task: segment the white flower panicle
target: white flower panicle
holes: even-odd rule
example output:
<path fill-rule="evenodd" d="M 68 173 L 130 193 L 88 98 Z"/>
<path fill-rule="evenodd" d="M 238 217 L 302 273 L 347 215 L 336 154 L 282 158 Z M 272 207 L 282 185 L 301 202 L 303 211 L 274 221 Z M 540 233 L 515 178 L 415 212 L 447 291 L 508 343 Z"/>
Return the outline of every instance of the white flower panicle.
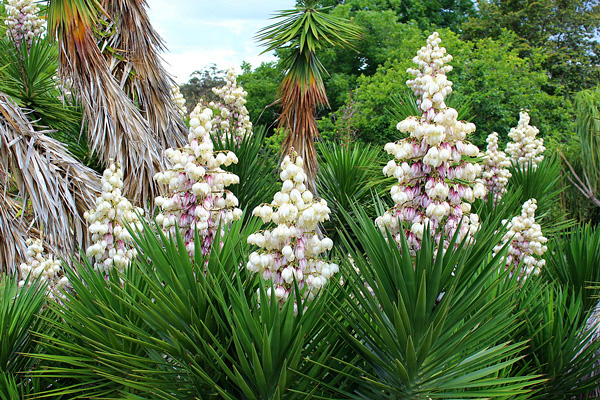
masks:
<path fill-rule="evenodd" d="M 510 156 L 512 161 L 522 167 L 531 163 L 534 169 L 544 158 L 543 153 L 545 149 L 543 145 L 543 139 L 535 139 L 539 131 L 535 126 L 529 125 L 530 117 L 526 111 L 521 111 L 518 126 L 511 129 L 508 135 L 513 141 L 507 144 L 506 153 Z"/>
<path fill-rule="evenodd" d="M 189 144 L 180 149 L 167 149 L 165 153 L 172 165 L 166 171 L 157 173 L 154 178 L 160 184 L 165 185 L 168 195 L 157 197 L 155 203 L 163 210 L 157 216 L 156 220 L 165 232 L 175 234 L 177 226 L 183 236 L 190 258 L 195 254 L 195 231 L 201 238 L 201 250 L 204 255 L 209 254 L 219 223 L 223 226 L 241 217 L 242 212 L 238 207 L 238 200 L 231 191 L 224 189 L 230 185 L 239 183 L 239 176 L 219 168 L 223 165 L 228 166 L 239 161 L 232 151 L 214 153 L 210 133 L 214 127 L 212 123 L 213 111 L 209 108 L 202 109 L 199 104 L 190 115 L 190 131 L 188 136 Z"/>
<path fill-rule="evenodd" d="M 142 208 L 133 207 L 130 201 L 122 195 L 123 179 L 123 173 L 119 163 L 112 163 L 104 172 L 102 178 L 102 194 L 96 199 L 96 209 L 85 213 L 84 217 L 88 223 L 88 229 L 92 236 L 92 244 L 87 248 L 86 255 L 93 259 L 95 269 L 106 272 L 113 267 L 120 271 L 126 269 L 138 254 L 132 243 L 132 238 L 126 227 L 128 225 L 133 229 L 143 229 L 137 214 L 143 215 Z"/>
<path fill-rule="evenodd" d="M 498 149 L 498 134 L 494 132 L 487 137 L 487 150 L 485 154 L 483 174 L 484 183 L 489 192 L 493 193 L 493 200 L 496 205 L 499 203 L 502 196 L 507 191 L 506 186 L 510 177 L 512 176 L 508 169 L 510 165 L 510 161 L 504 152 Z"/>
<path fill-rule="evenodd" d="M 241 87 L 237 85 L 237 74 L 234 69 L 228 69 L 226 77 L 226 84 L 220 88 L 212 88 L 213 92 L 222 100 L 216 103 L 212 102 L 208 105 L 213 109 L 214 115 L 212 122 L 219 137 L 223 139 L 227 136 L 231 135 L 237 143 L 241 142 L 245 136 L 252 134 L 252 126 L 247 108 L 245 107 L 247 92 Z"/>
<path fill-rule="evenodd" d="M 508 252 L 506 259 L 506 267 L 512 270 L 516 270 L 522 260 L 522 266 L 520 271 L 518 271 L 520 278 L 527 277 L 532 274 L 537 275 L 540 273 L 540 269 L 545 265 L 545 259 L 539 259 L 548 249 L 545 244 L 549 240 L 542 233 L 540 225 L 535 222 L 535 211 L 537 207 L 536 199 L 529 199 L 522 207 L 522 211 L 520 216 L 513 217 L 507 225 L 508 232 L 504 236 L 501 244 L 495 247 L 493 253 L 495 256 L 501 250 L 506 243 L 510 241 Z M 502 222 L 505 224 L 506 220 Z"/>
<path fill-rule="evenodd" d="M 60 260 L 53 258 L 53 255 L 45 255 L 43 244 L 40 239 L 33 239 L 29 238 L 26 242 L 27 246 L 27 262 L 20 265 L 20 271 L 21 279 L 19 282 L 19 287 L 28 286 L 30 281 L 39 280 L 47 284 L 48 296 L 51 300 L 57 297 L 62 298 L 63 296 L 59 289 L 66 289 L 70 287 L 69 280 L 64 274 Z"/>
<path fill-rule="evenodd" d="M 452 91 L 452 82 L 445 77 L 452 67 L 444 65 L 453 58 L 441 47 L 437 31 L 427 38 L 427 46 L 421 48 L 413 60 L 420 69 L 407 69 L 415 78 L 406 82 L 418 97 L 417 103 L 423 114 L 419 117 L 411 116 L 397 124 L 397 129 L 410 134 L 408 138 L 386 145 L 385 150 L 395 157 L 383 169 L 384 175 L 395 177 L 399 182 L 391 188 L 391 196 L 396 205 L 375 221 L 382 231 L 387 228 L 399 244 L 401 239 L 400 230 L 405 232 L 411 251 L 418 250 L 427 225 L 433 234 L 439 227 L 437 242 L 442 233 L 448 239 L 458 230 L 458 240 L 471 235 L 478 229 L 479 221 L 477 214 L 470 214 L 471 204 L 475 198 L 485 198 L 486 189 L 479 177 L 481 173 L 481 166 L 468 160 L 481 155 L 477 146 L 465 141 L 466 135 L 476 130 L 474 124 L 457 120 L 458 113 L 455 109 L 447 107 L 444 100 Z M 447 247 L 449 241 L 444 239 L 443 247 Z"/>
<path fill-rule="evenodd" d="M 252 214 L 261 218 L 266 223 L 272 222 L 277 226 L 273 229 L 255 233 L 248 237 L 248 243 L 258 246 L 259 250 L 252 253 L 247 264 L 247 269 L 260 275 L 264 279 L 272 282 L 276 297 L 282 302 L 287 298 L 294 286 L 294 278 L 300 289 L 306 288 L 305 298 L 311 300 L 327 282 L 339 269 L 337 265 L 318 258 L 320 254 L 331 249 L 333 245 L 332 240 L 315 232 L 318 224 L 329 219 L 330 210 L 325 200 L 314 198 L 312 193 L 305 187 L 307 176 L 303 168 L 303 159 L 294 155 L 285 157 L 281 165 L 280 177 L 283 182 L 281 190 L 275 194 L 272 204 L 265 204 L 255 208 Z M 271 297 L 270 284 L 266 294 Z"/>
<path fill-rule="evenodd" d="M 18 47 L 25 40 L 30 47 L 33 37 L 40 37 L 45 31 L 45 21 L 38 16 L 40 10 L 33 0 L 5 0 L 5 8 L 7 15 L 5 22 L 7 26 L 7 36 L 11 38 Z"/>
<path fill-rule="evenodd" d="M 179 112 L 179 114 L 183 117 L 187 114 L 186 101 L 184 97 L 180 91 L 180 89 L 178 85 L 174 85 L 171 89 L 171 93 L 173 100 L 175 103 Z"/>

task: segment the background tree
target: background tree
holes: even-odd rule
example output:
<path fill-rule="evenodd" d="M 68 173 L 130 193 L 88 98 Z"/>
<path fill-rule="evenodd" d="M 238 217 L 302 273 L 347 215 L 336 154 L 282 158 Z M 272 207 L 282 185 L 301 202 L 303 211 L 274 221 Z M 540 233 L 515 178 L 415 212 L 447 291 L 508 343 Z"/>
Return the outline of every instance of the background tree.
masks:
<path fill-rule="evenodd" d="M 527 57 L 538 48 L 542 48 L 546 56 L 542 66 L 549 72 L 553 86 L 565 85 L 569 91 L 577 91 L 594 85 L 600 76 L 598 32 L 600 28 L 600 2 L 596 0 L 552 0 L 546 1 L 528 0 L 524 1 L 504 0 L 486 0 L 478 2 L 479 8 L 477 14 L 469 19 L 462 28 L 463 38 L 471 40 L 487 37 L 498 38 L 504 29 L 515 32 L 520 40 L 514 44 L 519 49 L 520 57 Z"/>
<path fill-rule="evenodd" d="M 218 96 L 212 92 L 212 88 L 219 87 L 225 83 L 224 75 L 225 71 L 217 69 L 217 65 L 213 63 L 200 70 L 194 71 L 190 76 L 190 78 L 187 83 L 180 85 L 180 91 L 185 98 L 188 109 L 190 111 L 197 105 L 201 98 L 208 102 L 217 100 Z"/>

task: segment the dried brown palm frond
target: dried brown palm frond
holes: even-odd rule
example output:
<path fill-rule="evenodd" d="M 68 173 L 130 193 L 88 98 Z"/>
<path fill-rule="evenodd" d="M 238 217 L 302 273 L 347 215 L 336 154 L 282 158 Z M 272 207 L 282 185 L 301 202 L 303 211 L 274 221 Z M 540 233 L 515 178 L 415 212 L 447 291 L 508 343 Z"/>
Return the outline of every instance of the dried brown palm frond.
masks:
<path fill-rule="evenodd" d="M 280 85 L 279 93 L 281 104 L 281 114 L 279 118 L 279 127 L 285 129 L 287 135 L 282 144 L 282 156 L 288 155 L 292 148 L 303 158 L 305 171 L 308 177 L 308 188 L 316 194 L 315 182 L 318 166 L 314 140 L 319 134 L 316 122 L 317 107 L 329 106 L 323 83 L 320 77 L 312 74 L 307 78 L 296 76 L 293 67 Z"/>
<path fill-rule="evenodd" d="M 4 273 L 13 274 L 21 263 L 25 261 L 27 248 L 26 243 L 28 236 L 28 227 L 24 218 L 17 216 L 21 210 L 20 205 L 8 195 L 2 182 L 0 180 L 0 274 Z"/>
<path fill-rule="evenodd" d="M 146 11 L 147 4 L 146 0 L 102 0 L 102 5 L 112 20 L 103 21 L 107 31 L 101 38 L 100 46 L 104 51 L 111 72 L 127 95 L 134 100 L 149 123 L 158 142 L 163 148 L 183 146 L 187 141 L 187 129 L 172 98 L 171 89 L 175 82 L 163 67 L 160 52 L 165 49 L 163 40 L 153 28 Z"/>
<path fill-rule="evenodd" d="M 124 194 L 144 208 L 152 204 L 157 189 L 152 176 L 161 169 L 161 150 L 148 123 L 134 104 L 127 96 L 111 73 L 107 62 L 98 46 L 94 32 L 99 14 L 107 14 L 96 0 L 50 0 L 48 12 L 48 32 L 58 40 L 60 72 L 65 78 L 71 80 L 84 108 L 84 114 L 88 127 L 88 136 L 91 150 L 97 153 L 103 162 L 107 164 L 111 158 L 121 164 L 124 172 Z"/>
<path fill-rule="evenodd" d="M 68 257 L 77 246 L 85 246 L 87 239 L 87 227 L 82 217 L 83 213 L 94 206 L 95 200 L 101 191 L 100 178 L 98 174 L 75 159 L 60 142 L 36 131 L 24 112 L 7 96 L 0 92 L 0 140 L 3 144 L 0 148 L 0 180 L 3 188 L 4 202 L 7 203 L 7 188 L 14 186 L 23 208 L 31 207 L 32 226 L 41 228 L 46 243 Z M 5 210 L 5 218 L 10 218 L 13 208 Z M 11 235 L 21 237 L 27 236 L 18 232 Z M 21 218 L 25 218 L 26 211 L 23 209 Z M 14 229 L 23 229 L 17 224 Z"/>

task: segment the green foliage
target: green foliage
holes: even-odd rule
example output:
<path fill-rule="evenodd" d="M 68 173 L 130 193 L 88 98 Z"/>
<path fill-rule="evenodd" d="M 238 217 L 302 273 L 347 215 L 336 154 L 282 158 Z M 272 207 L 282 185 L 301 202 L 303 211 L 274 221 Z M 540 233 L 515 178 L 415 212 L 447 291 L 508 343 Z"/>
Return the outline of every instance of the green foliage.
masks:
<path fill-rule="evenodd" d="M 433 26 L 448 28 L 455 30 L 459 29 L 461 23 L 470 16 L 475 14 L 475 6 L 473 2 L 469 0 L 437 0 L 433 1 L 415 0 L 325 0 L 321 3 L 326 6 L 337 5 L 344 5 L 348 7 L 353 11 L 389 11 L 393 13 L 398 21 L 403 22 L 417 21 L 421 27 L 426 28 Z"/>
<path fill-rule="evenodd" d="M 534 278 L 526 281 L 518 296 L 519 311 L 523 313 L 520 319 L 524 324 L 523 339 L 530 340 L 530 348 L 524 361 L 523 368 L 531 373 L 543 374 L 546 379 L 534 388 L 536 392 L 529 398 L 534 399 L 568 399 L 584 395 L 600 386 L 600 376 L 588 377 L 591 368 L 600 358 L 600 341 L 591 339 L 593 331 L 588 329 L 585 324 L 586 315 L 581 297 L 571 295 L 570 288 L 565 288 L 552 284 L 546 284 L 542 280 Z"/>
<path fill-rule="evenodd" d="M 248 249 L 246 237 L 260 227 L 256 218 L 243 226 L 239 221 L 224 233 L 223 246 L 213 246 L 210 257 L 204 259 L 199 252 L 191 262 L 180 235 L 170 240 L 161 234 L 159 239 L 148 224 L 137 240 L 140 252 L 144 255 L 122 275 L 112 271 L 108 280 L 87 263 L 67 272 L 75 281 L 74 288 L 78 294 L 69 296 L 69 313 L 56 304 L 50 311 L 65 318 L 54 324 L 55 335 L 40 335 L 49 353 L 42 358 L 62 364 L 38 373 L 43 376 L 56 376 L 68 371 L 77 384 L 59 391 L 64 394 L 77 393 L 75 398 L 100 397 L 104 398 L 167 399 L 191 398 L 258 399 L 302 399 L 329 391 L 328 386 L 345 379 L 318 365 L 331 362 L 339 347 L 330 340 L 328 331 L 320 320 L 327 302 L 326 295 L 304 307 L 293 295 L 281 308 L 274 298 L 269 301 L 263 288 L 259 307 L 255 281 L 243 267 Z M 323 385 L 315 385 L 313 379 L 323 379 Z M 298 313 L 293 311 L 298 301 Z"/>
<path fill-rule="evenodd" d="M 282 71 L 275 62 L 267 63 L 263 62 L 260 66 L 251 71 L 251 65 L 245 62 L 242 66 L 242 73 L 238 76 L 237 81 L 248 93 L 246 106 L 253 124 L 261 124 L 266 126 L 269 133 L 272 134 L 276 125 L 277 116 L 276 111 L 277 106 L 275 106 L 277 89 L 284 75 Z"/>
<path fill-rule="evenodd" d="M 488 302 L 488 294 L 498 288 L 506 274 L 499 273 L 503 253 L 490 258 L 491 248 L 497 243 L 498 234 L 475 235 L 479 246 L 470 247 L 461 242 L 455 251 L 435 251 L 435 241 L 426 233 L 420 250 L 412 258 L 404 238 L 400 251 L 390 234 L 384 236 L 365 213 L 357 212 L 358 218 L 349 220 L 353 231 L 366 254 L 361 254 L 351 242 L 345 241 L 359 273 L 348 267 L 342 272 L 347 281 L 342 288 L 344 295 L 332 308 L 344 317 L 339 319 L 332 315 L 327 319 L 370 368 L 352 365 L 353 373 L 359 387 L 356 398 L 368 399 L 483 398 L 507 398 L 528 392 L 526 387 L 536 382 L 533 376 L 502 377 L 501 373 L 521 358 L 520 352 L 524 350 L 524 342 L 503 342 L 498 340 L 504 333 L 513 332 L 518 326 L 512 313 L 515 304 L 511 298 L 511 291 L 497 294 L 493 302 Z"/>
<path fill-rule="evenodd" d="M 40 347 L 32 332 L 40 332 L 49 333 L 51 326 L 47 319 L 47 313 L 44 308 L 46 301 L 46 292 L 42 285 L 35 282 L 28 287 L 20 288 L 16 279 L 5 275 L 0 278 L 0 335 L 2 339 L 0 343 L 0 398 L 13 400 L 23 398 L 28 394 L 34 393 L 49 382 L 43 379 L 32 378 L 28 375 L 39 363 L 38 359 L 26 356 L 27 354 L 40 352 Z"/>
<path fill-rule="evenodd" d="M 21 107 L 31 111 L 31 120 L 42 130 L 47 134 L 63 142 L 72 153 L 80 160 L 87 165 L 96 166 L 97 162 L 88 147 L 85 135 L 81 135 L 82 111 L 70 95 L 65 94 L 66 88 L 64 90 L 59 87 L 60 82 L 56 79 L 58 67 L 58 54 L 56 46 L 41 39 L 33 41 L 30 50 L 25 44 L 18 48 L 7 37 L 1 37 L 0 43 L 0 91 L 10 96 Z"/>
<path fill-rule="evenodd" d="M 464 42 L 451 32 L 441 31 L 443 44 L 453 56 L 454 70 L 447 75 L 454 83 L 453 101 L 457 104 L 470 103 L 477 131 L 470 139 L 480 147 L 484 147 L 486 136 L 495 131 L 505 136 L 511 127 L 517 124 L 518 110 L 526 108 L 544 138 L 553 138 L 558 144 L 567 141 L 572 111 L 562 98 L 544 93 L 543 88 L 548 79 L 546 74 L 528 60 L 521 59 L 512 45 L 515 36 L 507 33 L 496 41 L 488 39 L 475 42 Z M 395 126 L 399 121 L 392 120 L 384 111 L 392 106 L 390 99 L 405 91 L 406 80 L 411 76 L 404 71 L 412 65 L 411 59 L 425 40 L 426 34 L 413 27 L 405 26 L 410 30 L 397 45 L 398 52 L 396 60 L 386 62 L 373 76 L 358 78 L 357 100 L 360 104 L 360 110 L 354 120 L 358 135 L 363 141 L 383 143 L 396 139 Z"/>
<path fill-rule="evenodd" d="M 479 9 L 476 16 L 471 17 L 463 27 L 463 36 L 469 40 L 477 40 L 483 38 L 500 38 L 503 29 L 507 29 L 515 33 L 519 38 L 516 44 L 522 57 L 529 57 L 533 52 L 541 50 L 546 54 L 543 63 L 544 69 L 548 70 L 553 88 L 548 88 L 550 92 L 556 87 L 565 86 L 571 91 L 577 91 L 597 83 L 600 73 L 598 62 L 598 30 L 600 26 L 600 6 L 596 0 L 553 0 L 541 2 L 534 0 L 516 1 L 488 0 L 478 2 Z"/>
<path fill-rule="evenodd" d="M 600 197 L 600 86 L 596 88 L 582 91 L 576 94 L 574 100 L 577 118 L 576 123 L 576 132 L 579 138 L 581 145 L 581 156 L 583 169 L 589 179 L 590 190 L 598 197 Z"/>
<path fill-rule="evenodd" d="M 360 205 L 374 220 L 376 216 L 376 210 L 372 202 L 372 193 L 381 190 L 385 181 L 381 171 L 384 164 L 382 159 L 384 154 L 379 148 L 359 143 L 343 146 L 333 143 L 328 144 L 319 143 L 317 148 L 320 159 L 319 163 L 320 167 L 318 175 L 318 193 L 320 197 L 326 200 L 331 211 L 330 220 L 324 227 L 328 236 L 337 242 L 337 230 L 344 228 L 349 229 L 344 217 L 344 213 L 352 213 L 352 205 Z"/>
<path fill-rule="evenodd" d="M 222 150 L 229 150 L 235 152 L 239 162 L 223 168 L 239 176 L 240 183 L 229 188 L 237 198 L 241 206 L 245 209 L 247 214 L 260 204 L 270 200 L 277 190 L 278 179 L 276 166 L 273 161 L 277 154 L 264 146 L 265 138 L 265 126 L 255 126 L 252 135 L 246 135 L 238 145 L 231 135 L 222 140 L 213 136 L 214 149 L 217 151 Z"/>
<path fill-rule="evenodd" d="M 557 156 L 547 157 L 535 167 L 531 164 L 527 164 L 522 169 L 514 164 L 508 168 L 512 175 L 507 184 L 507 189 L 509 193 L 513 193 L 518 192 L 520 197 L 518 209 L 511 210 L 513 214 L 509 219 L 513 216 L 520 215 L 522 206 L 528 199 L 535 198 L 537 201 L 536 220 L 541 226 L 542 230 L 545 234 L 551 234 L 560 232 L 573 225 L 574 221 L 567 218 L 566 211 L 560 207 L 560 197 L 565 188 L 561 183 L 563 179 L 561 172 L 562 167 L 560 161 Z"/>
<path fill-rule="evenodd" d="M 589 312 L 597 303 L 597 290 L 589 286 L 600 281 L 600 251 L 600 228 L 587 225 L 573 227 L 569 232 L 558 235 L 550 242 L 546 266 L 543 270 L 548 280 L 552 280 L 581 300 L 583 313 Z"/>

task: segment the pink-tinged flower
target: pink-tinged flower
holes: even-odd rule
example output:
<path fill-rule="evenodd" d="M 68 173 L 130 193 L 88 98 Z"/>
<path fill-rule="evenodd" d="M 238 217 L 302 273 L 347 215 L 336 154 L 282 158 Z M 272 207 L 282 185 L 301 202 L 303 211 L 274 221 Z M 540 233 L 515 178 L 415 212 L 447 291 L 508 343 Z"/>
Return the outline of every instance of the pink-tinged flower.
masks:
<path fill-rule="evenodd" d="M 502 243 L 494 248 L 494 256 L 510 241 L 508 254 L 505 260 L 506 268 L 518 274 L 520 279 L 525 279 L 531 275 L 538 275 L 545 264 L 545 260 L 540 258 L 547 250 L 547 238 L 543 236 L 540 225 L 535 222 L 535 211 L 537 207 L 536 199 L 530 199 L 522 205 L 521 215 L 514 217 L 505 227 L 509 230 L 503 237 Z M 521 263 L 521 269 L 517 269 Z"/>
<path fill-rule="evenodd" d="M 106 272 L 111 268 L 116 268 L 121 271 L 128 267 L 131 262 L 136 256 L 137 252 L 133 245 L 131 236 L 125 226 L 129 225 L 134 229 L 142 230 L 142 225 L 137 215 L 143 215 L 143 210 L 132 206 L 128 199 L 122 196 L 121 191 L 123 184 L 123 174 L 119 163 L 113 163 L 103 172 L 102 183 L 103 191 L 96 201 L 96 209 L 87 212 L 83 215 L 88 224 L 88 229 L 92 236 L 92 244 L 87 248 L 86 255 L 91 258 L 95 269 Z"/>
<path fill-rule="evenodd" d="M 518 126 L 510 129 L 509 136 L 513 141 L 507 144 L 506 152 L 514 163 L 518 164 L 521 168 L 530 163 L 531 163 L 534 169 L 544 158 L 543 153 L 545 149 L 543 145 L 543 139 L 537 139 L 536 136 L 539 131 L 535 126 L 529 125 L 530 117 L 526 111 L 521 111 Z"/>
<path fill-rule="evenodd" d="M 395 156 L 395 160 L 390 161 L 384 170 L 384 174 L 398 178 L 398 185 L 393 187 L 390 194 L 396 205 L 375 221 L 381 229 L 388 229 L 394 237 L 400 238 L 398 231 L 404 229 L 412 251 L 419 248 L 425 226 L 429 225 L 430 232 L 437 235 L 438 242 L 441 233 L 434 233 L 439 226 L 444 232 L 444 237 L 448 238 L 458 229 L 460 234 L 459 241 L 475 232 L 478 226 L 478 218 L 473 218 L 463 210 L 470 210 L 470 202 L 485 195 L 485 188 L 477 178 L 481 167 L 467 162 L 465 158 L 479 156 L 479 149 L 465 140 L 465 136 L 475 130 L 474 124 L 457 121 L 458 114 L 456 110 L 447 107 L 444 100 L 452 91 L 452 83 L 445 75 L 453 69 L 446 64 L 453 59 L 444 48 L 438 47 L 441 41 L 436 32 L 427 39 L 427 46 L 421 47 L 413 61 L 419 68 L 407 70 L 414 78 L 407 81 L 407 85 L 413 90 L 422 113 L 420 117 L 409 117 L 396 125 L 400 131 L 411 133 L 408 138 L 386 145 L 386 151 Z M 410 185 L 414 196 L 408 197 L 401 193 L 401 188 Z M 404 221 L 410 221 L 412 225 L 405 228 L 398 224 L 398 217 Z M 412 154 L 403 149 L 412 147 Z M 446 240 L 443 244 L 445 249 L 448 245 Z"/>
<path fill-rule="evenodd" d="M 338 265 L 325 262 L 318 256 L 331 248 L 334 242 L 316 233 L 317 225 L 328 219 L 330 211 L 325 200 L 315 198 L 302 182 L 306 180 L 302 159 L 294 154 L 285 157 L 281 165 L 282 190 L 274 195 L 273 204 L 265 204 L 255 208 L 253 215 L 261 218 L 265 223 L 274 222 L 277 226 L 271 230 L 254 233 L 248 237 L 248 243 L 256 246 L 260 249 L 251 254 L 246 266 L 248 270 L 261 274 L 266 281 L 264 270 L 273 271 L 273 276 L 281 279 L 272 278 L 266 287 L 274 286 L 277 297 L 282 303 L 293 289 L 295 281 L 300 289 L 306 288 L 303 294 L 305 299 L 310 300 L 320 291 L 330 277 L 338 272 Z"/>
<path fill-rule="evenodd" d="M 242 212 L 237 206 L 239 200 L 225 187 L 239 182 L 239 177 L 221 169 L 221 165 L 237 162 L 237 158 L 232 152 L 215 154 L 210 136 L 213 128 L 213 111 L 207 108 L 203 109 L 198 105 L 190 115 L 190 124 L 189 143 L 181 149 L 168 149 L 164 152 L 171 164 L 168 169 L 157 174 L 154 178 L 167 192 L 155 200 L 161 211 L 156 217 L 165 233 L 175 234 L 177 223 L 191 258 L 196 250 L 194 244 L 194 236 L 196 231 L 200 237 L 202 254 L 207 255 L 210 251 L 219 223 L 223 227 L 232 221 L 240 219 Z"/>

